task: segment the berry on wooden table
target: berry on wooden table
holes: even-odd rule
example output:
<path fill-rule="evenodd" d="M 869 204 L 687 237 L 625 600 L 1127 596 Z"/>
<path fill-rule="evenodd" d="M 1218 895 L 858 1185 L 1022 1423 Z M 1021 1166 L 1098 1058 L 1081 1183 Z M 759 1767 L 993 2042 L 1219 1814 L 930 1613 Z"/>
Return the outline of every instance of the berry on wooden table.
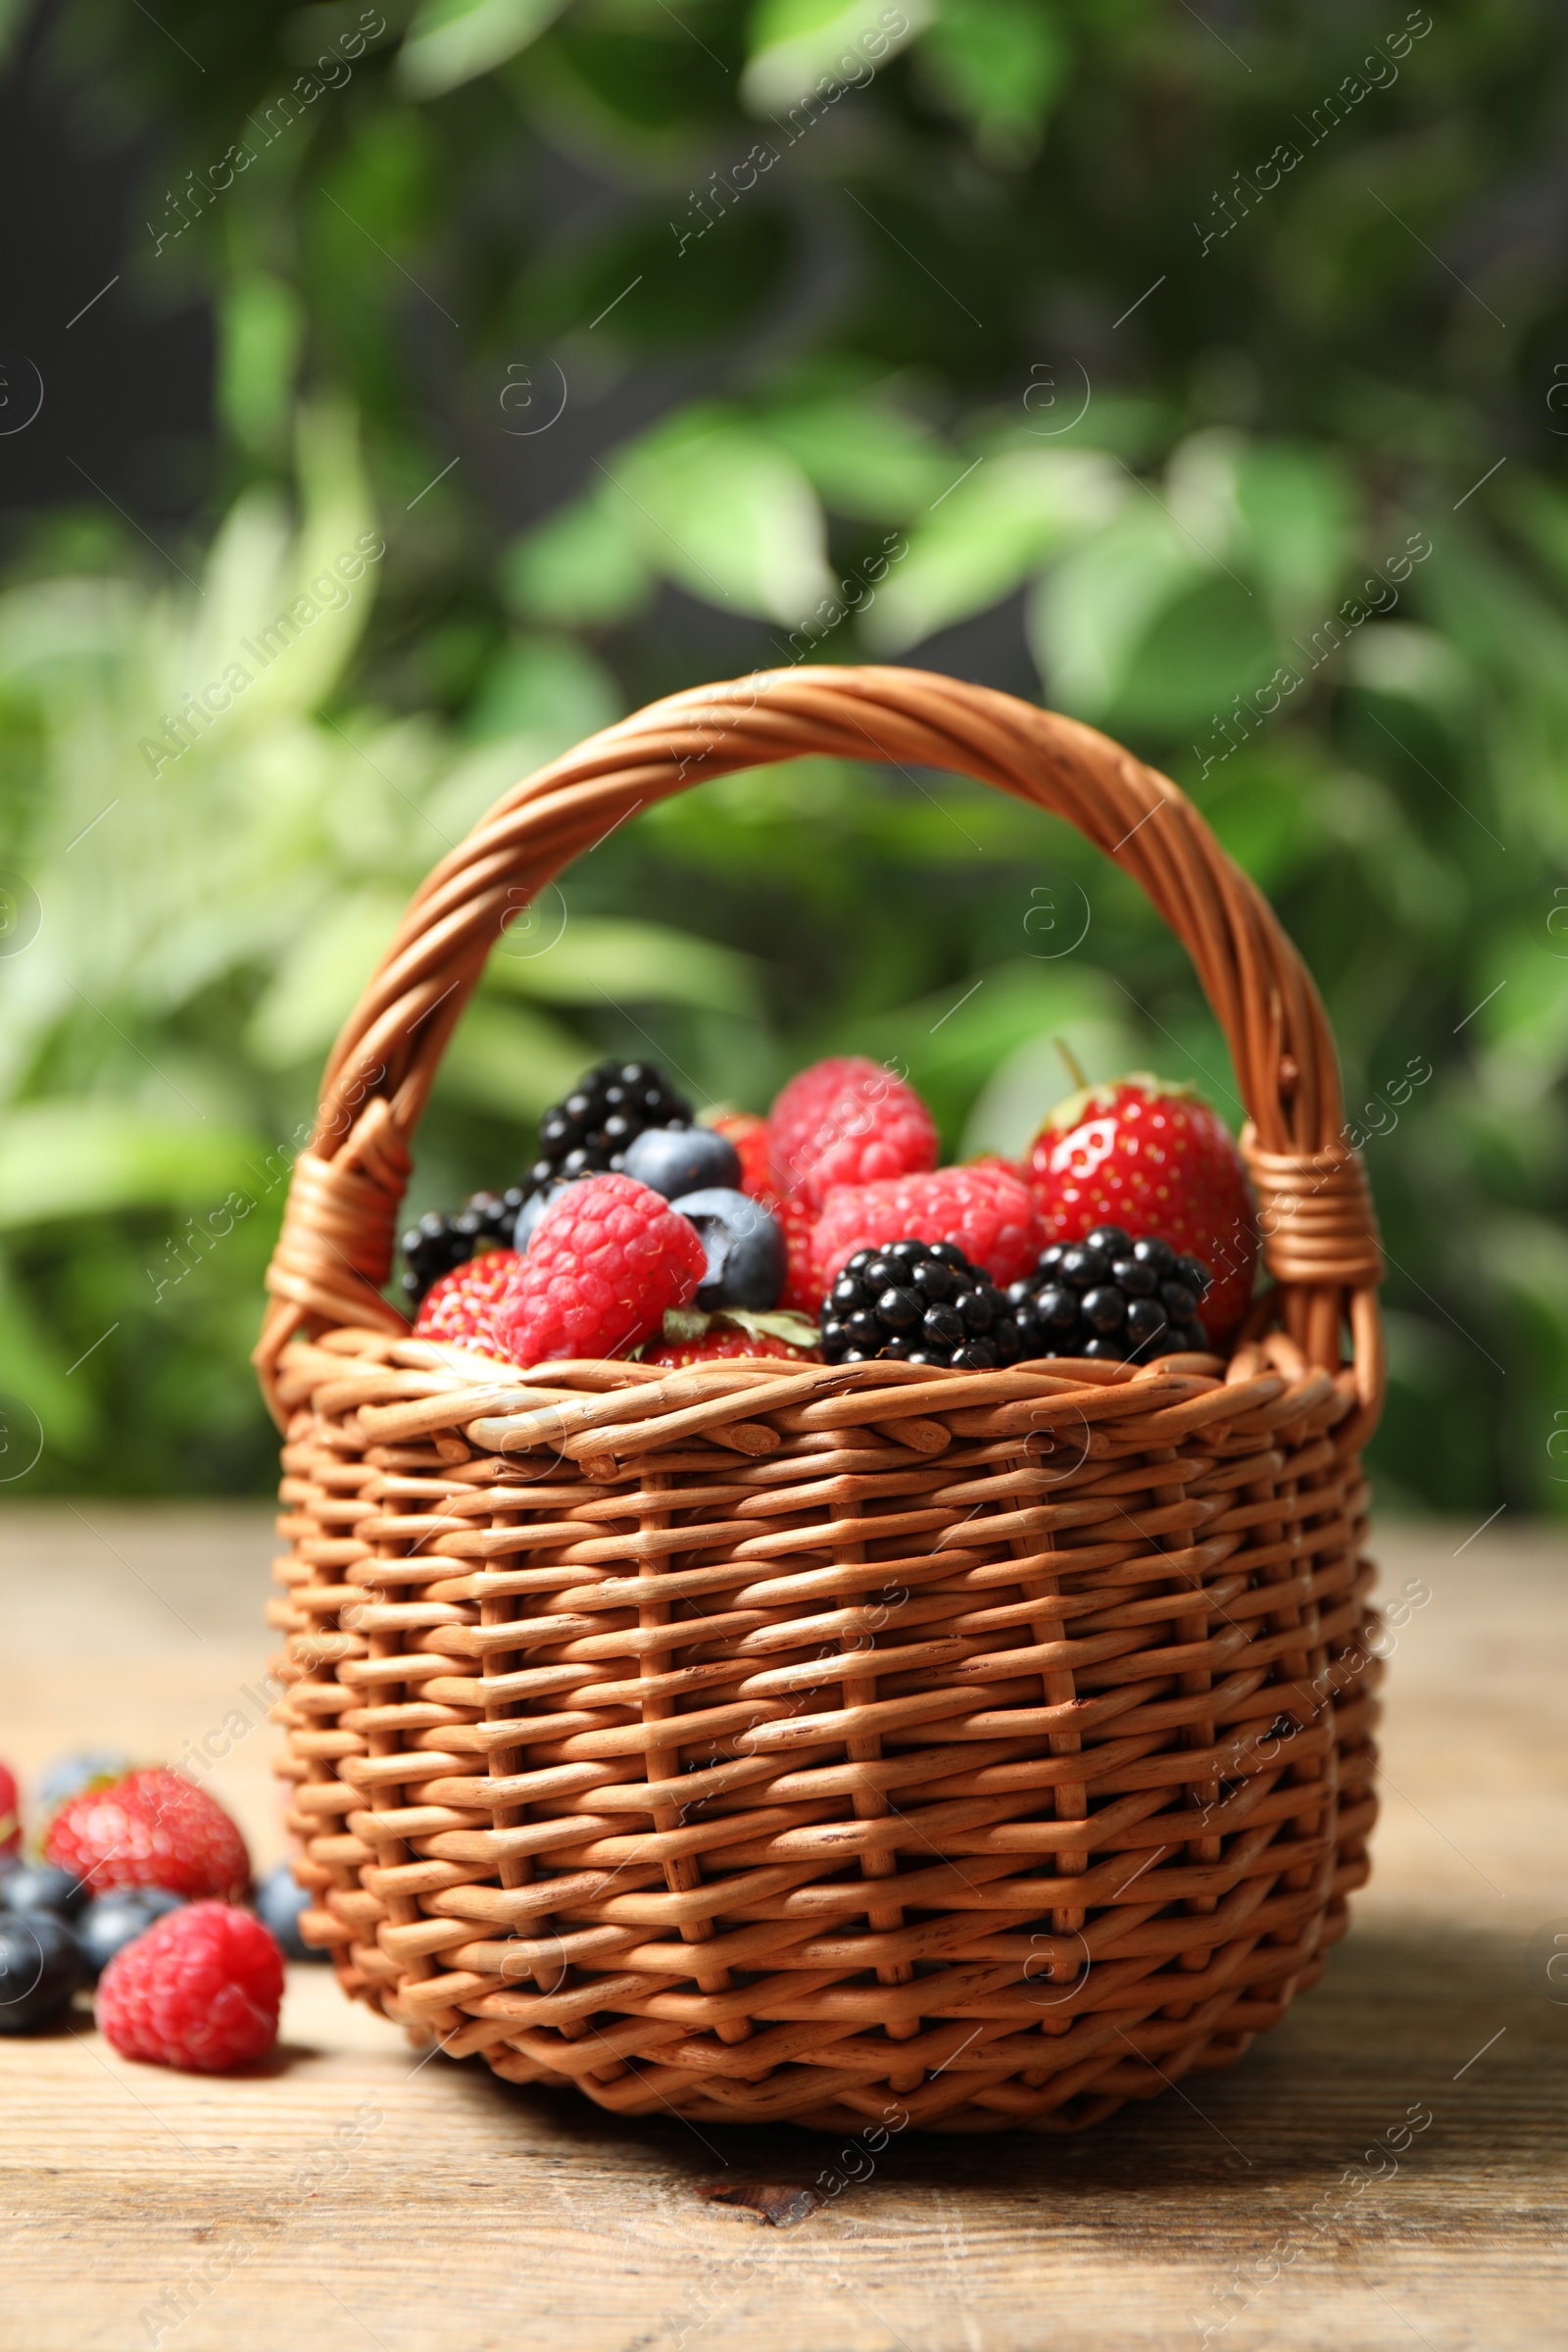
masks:
<path fill-rule="evenodd" d="M 265 2055 L 275 2041 L 284 1976 L 282 1956 L 275 1938 L 255 1915 L 233 1904 L 204 1900 L 181 1908 L 156 1923 L 111 1960 L 99 1982 L 97 2022 L 114 2048 L 125 2057 L 199 2072 L 222 2072 Z"/>
<path fill-rule="evenodd" d="M 540 1221 L 494 1315 L 495 1336 L 503 1351 L 521 1366 L 549 1360 L 620 1356 L 660 1328 L 665 1310 L 690 1303 L 707 1271 L 707 1254 L 695 1226 L 657 1193 L 624 1174 L 605 1173 L 570 1185 Z"/>
<path fill-rule="evenodd" d="M 177 1773 L 158 1768 L 139 1771 L 105 1789 L 87 1788 L 66 1802 L 51 1823 L 45 1842 L 47 1860 L 78 1878 L 96 1894 L 118 1886 L 160 1886 L 188 1899 L 212 1896 L 237 1901 L 248 1889 L 251 1875 L 248 1851 L 237 1826 L 213 1797 Z"/>
<path fill-rule="evenodd" d="M 446 1275 L 434 1284 L 421 1305 L 415 1327 L 417 1336 L 493 1354 L 502 1352 L 493 1329 L 494 1315 L 521 1259 L 516 1250 L 490 1250 Z"/>
<path fill-rule="evenodd" d="M 115 1890 L 90 1900 L 74 1929 L 87 1971 L 96 1978 L 120 1950 L 147 1931 L 160 1918 L 181 1907 L 182 1897 L 155 1886 Z"/>
<path fill-rule="evenodd" d="M 864 1184 L 935 1168 L 939 1140 L 933 1117 L 914 1090 L 885 1067 L 865 1057 L 851 1055 L 824 1059 L 798 1074 L 780 1091 L 767 1119 L 772 1162 L 780 1194 L 799 1193 L 812 1208 L 820 1208 L 833 1186 Z"/>
<path fill-rule="evenodd" d="M 43 1864 L 24 1864 L 0 1876 L 0 1910 L 50 1912 L 69 1923 L 74 1922 L 87 1903 L 90 1892 L 74 1871 Z"/>
<path fill-rule="evenodd" d="M 812 1233 L 811 1271 L 824 1291 L 849 1258 L 861 1248 L 879 1248 L 902 1238 L 951 1242 L 998 1284 L 1007 1285 L 1032 1267 L 1042 1240 L 1031 1192 L 1016 1170 L 1001 1162 L 987 1161 L 834 1190 L 828 1197 Z"/>
<path fill-rule="evenodd" d="M 276 1939 L 286 1958 L 317 1963 L 327 1959 L 327 1952 L 304 1942 L 299 1924 L 302 1913 L 312 1906 L 314 1897 L 295 1878 L 291 1865 L 283 1860 L 259 1882 L 255 1896 L 256 1913 Z"/>
<path fill-rule="evenodd" d="M 76 1989 L 87 1980 L 81 1951 L 70 1927 L 53 1911 L 7 1910 L 0 1913 L 0 2034 L 20 2034 L 50 2023 L 66 2009 Z"/>
<path fill-rule="evenodd" d="M 1204 1320 L 1209 1336 L 1221 1345 L 1230 1338 L 1251 1299 L 1259 1241 L 1250 1190 L 1239 1149 L 1223 1119 L 1191 1089 L 1137 1072 L 1110 1083 L 1082 1090 L 1054 1108 L 1030 1148 L 1025 1164 L 1049 1242 L 1077 1243 L 1101 1224 L 1163 1238 L 1176 1253 L 1190 1252 L 1214 1273 Z"/>

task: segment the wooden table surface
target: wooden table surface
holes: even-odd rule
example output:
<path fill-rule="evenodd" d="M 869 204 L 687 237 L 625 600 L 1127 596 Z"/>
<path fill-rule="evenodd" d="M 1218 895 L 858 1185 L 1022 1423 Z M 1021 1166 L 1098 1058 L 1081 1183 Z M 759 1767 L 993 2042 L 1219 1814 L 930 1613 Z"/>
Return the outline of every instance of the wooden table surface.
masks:
<path fill-rule="evenodd" d="M 343 2002 L 324 1969 L 293 1969 L 276 2060 L 246 2079 L 205 2080 L 122 2062 L 89 2027 L 0 2042 L 0 2345 L 10 2352 L 173 2345 L 181 2351 L 470 2352 L 506 2347 L 722 2352 L 1111 2352 L 1126 2347 L 1559 2347 L 1568 2336 L 1563 2148 L 1568 2127 L 1568 1986 L 1546 1974 L 1552 1949 L 1568 1953 L 1568 1541 L 1502 1521 L 1483 1534 L 1437 1520 L 1379 1531 L 1385 1598 L 1417 1582 L 1393 1658 L 1375 1874 L 1322 1984 L 1227 2075 L 1202 2077 L 1084 2138 L 896 2139 L 878 2156 L 800 2132 L 618 2122 L 569 2095 L 504 2086 L 477 2063 L 416 2057 L 390 2027 Z M 270 1544 L 264 1510 L 89 1504 L 13 1506 L 0 1517 L 0 1753 L 25 1773 L 66 1747 L 107 1743 L 176 1762 L 228 1717 L 230 1748 L 209 1783 L 241 1820 L 262 1865 L 282 1853 L 265 1728 L 238 1728 L 269 1648 L 261 1612 Z M 783 2227 L 699 2193 L 713 2182 L 808 2186 L 828 2170 L 838 2189 Z"/>

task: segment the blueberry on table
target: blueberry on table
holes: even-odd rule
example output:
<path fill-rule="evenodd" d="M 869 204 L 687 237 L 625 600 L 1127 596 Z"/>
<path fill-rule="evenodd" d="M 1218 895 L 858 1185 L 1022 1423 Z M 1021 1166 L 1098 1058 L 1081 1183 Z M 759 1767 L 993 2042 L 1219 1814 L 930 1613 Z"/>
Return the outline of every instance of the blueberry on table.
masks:
<path fill-rule="evenodd" d="M 672 1201 L 699 1191 L 717 1188 L 738 1192 L 742 1173 L 740 1156 L 732 1141 L 711 1128 L 696 1125 L 679 1128 L 650 1126 L 628 1142 L 622 1156 L 622 1171 Z"/>
<path fill-rule="evenodd" d="M 180 1908 L 184 1897 L 158 1887 L 125 1887 L 90 1900 L 74 1927 L 87 1971 L 95 1979 L 118 1952 L 169 1912 Z"/>
<path fill-rule="evenodd" d="M 0 1915 L 7 1911 L 47 1913 L 69 1922 L 80 1913 L 89 1900 L 90 1889 L 70 1871 L 45 1864 L 24 1864 L 0 1877 Z"/>
<path fill-rule="evenodd" d="M 314 1896 L 296 1881 L 289 1863 L 285 1861 L 275 1866 L 257 1886 L 253 1906 L 265 1926 L 270 1931 L 287 1958 L 304 1961 L 325 1961 L 330 1955 L 305 1943 L 298 1924 L 302 1913 L 313 1905 Z"/>
<path fill-rule="evenodd" d="M 787 1268 L 787 1247 L 781 1226 L 760 1204 L 736 1189 L 713 1185 L 671 1200 L 671 1209 L 692 1221 L 707 1254 L 707 1269 L 696 1296 L 695 1305 L 707 1311 L 732 1306 L 755 1312 L 771 1310 L 782 1294 Z"/>
<path fill-rule="evenodd" d="M 24 2034 L 48 2023 L 63 2012 L 85 1978 L 84 1959 L 70 1926 L 53 1912 L 9 1910 L 0 1913 L 0 2033 Z"/>

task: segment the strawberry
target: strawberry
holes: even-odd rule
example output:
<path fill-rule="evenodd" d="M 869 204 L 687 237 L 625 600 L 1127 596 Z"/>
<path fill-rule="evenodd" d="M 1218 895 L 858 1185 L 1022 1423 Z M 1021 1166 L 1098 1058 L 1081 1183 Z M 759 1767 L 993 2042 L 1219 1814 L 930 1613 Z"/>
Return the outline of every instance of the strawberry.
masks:
<path fill-rule="evenodd" d="M 15 1777 L 7 1766 L 0 1762 L 0 1860 L 12 1858 L 19 1853 L 22 1840 L 19 1794 Z"/>
<path fill-rule="evenodd" d="M 1209 1341 L 1222 1346 L 1238 1326 L 1251 1298 L 1258 1252 L 1255 1212 L 1244 1163 L 1228 1127 L 1192 1088 L 1140 1072 L 1070 1095 L 1051 1112 L 1025 1156 L 1024 1167 L 1050 1243 L 1078 1242 L 1100 1225 L 1119 1225 L 1134 1236 L 1158 1237 L 1212 1268 L 1215 1282 L 1202 1310 Z"/>
<path fill-rule="evenodd" d="M 735 1147 L 741 1161 L 740 1191 L 772 1208 L 778 1192 L 773 1170 L 767 1121 L 757 1114 L 738 1111 L 724 1111 L 712 1115 L 709 1123 Z"/>
<path fill-rule="evenodd" d="M 420 1304 L 415 1326 L 416 1336 L 496 1355 L 502 1351 L 491 1325 L 494 1314 L 522 1259 L 514 1249 L 487 1249 L 432 1282 Z"/>
<path fill-rule="evenodd" d="M 821 1362 L 820 1348 L 796 1344 L 770 1332 L 742 1330 L 716 1320 L 710 1330 L 693 1338 L 665 1338 L 645 1348 L 641 1361 L 662 1367 L 677 1368 L 708 1361 L 743 1357 L 777 1357 L 803 1363 Z"/>

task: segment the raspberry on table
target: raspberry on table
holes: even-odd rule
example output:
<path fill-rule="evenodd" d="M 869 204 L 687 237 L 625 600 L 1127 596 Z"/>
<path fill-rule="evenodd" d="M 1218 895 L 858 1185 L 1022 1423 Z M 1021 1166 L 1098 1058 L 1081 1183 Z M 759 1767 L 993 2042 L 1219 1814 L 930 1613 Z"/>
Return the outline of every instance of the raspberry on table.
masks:
<path fill-rule="evenodd" d="M 417 1336 L 493 1354 L 503 1353 L 493 1329 L 493 1317 L 521 1259 L 515 1249 L 487 1250 L 440 1278 L 431 1288 L 421 1305 L 414 1328 Z"/>
<path fill-rule="evenodd" d="M 769 1113 L 768 1130 L 775 1178 L 782 1194 L 800 1194 L 811 1208 L 820 1209 L 833 1186 L 866 1184 L 936 1168 L 939 1139 L 932 1115 L 913 1089 L 883 1066 L 861 1055 L 825 1058 L 798 1074 L 783 1087 Z"/>
<path fill-rule="evenodd" d="M 44 1839 L 46 1860 L 73 1875 L 96 1894 L 115 1887 L 157 1886 L 189 1899 L 217 1897 L 237 1901 L 250 1887 L 251 1870 L 248 1851 L 238 1827 L 212 1796 L 179 1774 L 160 1767 L 135 1772 L 108 1788 L 85 1788 L 57 1811 Z"/>
<path fill-rule="evenodd" d="M 707 1269 L 707 1252 L 694 1225 L 658 1194 L 624 1174 L 607 1173 L 572 1183 L 541 1219 L 493 1316 L 496 1339 L 503 1351 L 520 1366 L 542 1361 L 618 1356 L 660 1329 L 665 1310 L 691 1302 Z"/>
<path fill-rule="evenodd" d="M 971 1263 L 1004 1288 L 1033 1267 L 1041 1245 L 1039 1222 L 1031 1192 L 1018 1173 L 1004 1163 L 989 1161 L 833 1190 L 828 1196 L 811 1237 L 812 1277 L 824 1292 L 852 1255 L 862 1249 L 878 1250 L 902 1239 L 953 1243 Z"/>
<path fill-rule="evenodd" d="M 282 1956 L 275 1938 L 252 1913 L 227 1902 L 204 1900 L 170 1913 L 119 1951 L 104 1970 L 97 1995 L 97 2022 L 114 2048 L 124 2057 L 205 2073 L 222 2072 L 265 2055 L 275 2042 L 284 1976 Z"/>

